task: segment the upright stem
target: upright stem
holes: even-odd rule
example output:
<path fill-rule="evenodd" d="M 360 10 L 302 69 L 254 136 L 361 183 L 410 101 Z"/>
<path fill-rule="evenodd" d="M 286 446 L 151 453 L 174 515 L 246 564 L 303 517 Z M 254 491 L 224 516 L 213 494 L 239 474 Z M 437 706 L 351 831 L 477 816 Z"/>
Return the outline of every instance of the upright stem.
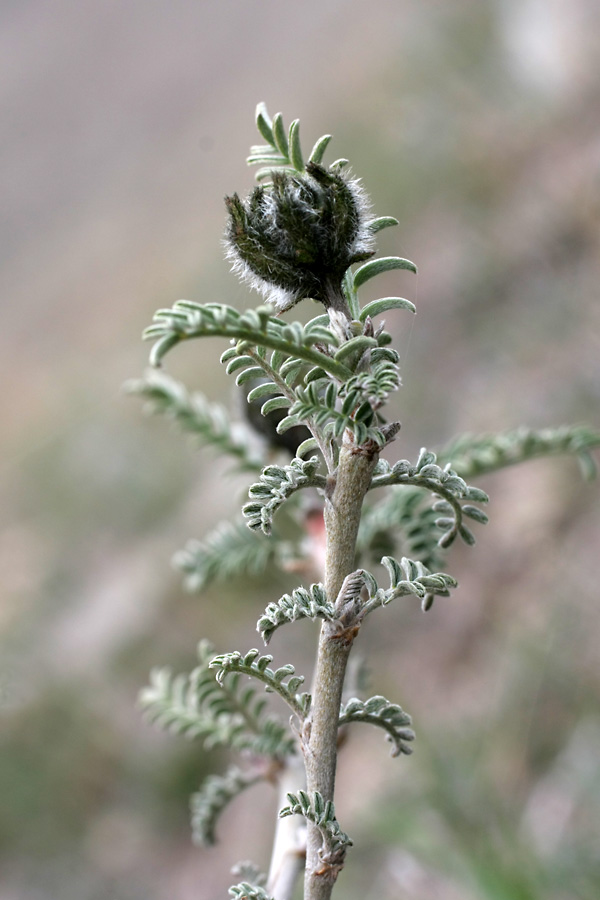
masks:
<path fill-rule="evenodd" d="M 333 800 L 337 755 L 337 740 L 338 722 L 346 665 L 356 631 L 351 629 L 341 632 L 336 623 L 324 622 L 320 635 L 310 717 L 307 723 L 303 740 L 308 792 L 319 791 L 325 800 Z M 377 457 L 376 453 L 357 449 L 351 436 L 346 433 L 340 455 L 334 490 L 325 507 L 325 523 L 327 535 L 325 586 L 327 597 L 335 603 L 345 577 L 353 571 L 357 535 L 363 501 L 369 486 Z M 309 821 L 308 826 L 304 900 L 328 900 L 341 865 L 335 861 L 322 859 L 319 854 L 322 844 L 321 832 Z"/>

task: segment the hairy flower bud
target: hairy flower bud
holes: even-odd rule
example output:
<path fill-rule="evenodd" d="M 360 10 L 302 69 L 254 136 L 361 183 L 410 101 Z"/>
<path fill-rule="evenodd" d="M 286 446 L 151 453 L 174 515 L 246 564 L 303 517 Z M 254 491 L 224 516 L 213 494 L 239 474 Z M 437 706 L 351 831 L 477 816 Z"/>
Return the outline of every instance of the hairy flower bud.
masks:
<path fill-rule="evenodd" d="M 256 187 L 245 201 L 236 194 L 225 199 L 230 216 L 226 234 L 228 256 L 233 262 L 235 271 L 261 293 L 281 313 L 303 299 L 311 298 L 324 304 L 325 308 L 341 312 L 350 318 L 341 286 L 344 274 L 350 265 L 373 256 L 373 237 L 368 227 L 369 215 L 368 201 L 357 181 L 309 161 L 304 174 L 274 170 L 271 185 Z"/>

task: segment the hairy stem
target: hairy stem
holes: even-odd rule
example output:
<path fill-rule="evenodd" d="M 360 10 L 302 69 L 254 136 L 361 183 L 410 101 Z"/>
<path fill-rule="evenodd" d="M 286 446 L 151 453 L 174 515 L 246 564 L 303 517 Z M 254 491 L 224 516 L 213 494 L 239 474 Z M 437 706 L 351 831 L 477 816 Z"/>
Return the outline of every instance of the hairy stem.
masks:
<path fill-rule="evenodd" d="M 306 726 L 303 739 L 308 793 L 319 791 L 325 800 L 333 800 L 337 755 L 337 731 L 346 666 L 357 627 L 341 628 L 339 622 L 324 622 L 320 635 L 310 717 Z M 356 541 L 362 506 L 377 458 L 376 452 L 365 452 L 356 448 L 351 435 L 347 432 L 341 449 L 334 490 L 325 505 L 325 520 L 327 539 L 325 585 L 327 597 L 334 601 L 338 596 L 345 577 L 353 571 Z M 318 854 L 322 847 L 322 837 L 318 828 L 309 821 L 308 826 L 304 900 L 329 900 L 342 860 L 331 860 Z"/>

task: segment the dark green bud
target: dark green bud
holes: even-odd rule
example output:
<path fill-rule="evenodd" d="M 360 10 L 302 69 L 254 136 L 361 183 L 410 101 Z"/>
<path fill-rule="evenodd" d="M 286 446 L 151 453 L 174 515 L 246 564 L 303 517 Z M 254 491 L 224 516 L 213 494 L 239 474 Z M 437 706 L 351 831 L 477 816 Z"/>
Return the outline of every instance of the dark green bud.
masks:
<path fill-rule="evenodd" d="M 309 162 L 305 174 L 277 171 L 272 172 L 272 184 L 255 188 L 245 201 L 236 194 L 225 199 L 230 216 L 226 234 L 228 253 L 236 272 L 262 293 L 278 312 L 283 312 L 305 298 L 311 298 L 320 302 L 328 309 L 339 311 L 350 317 L 341 286 L 344 275 L 349 266 L 373 256 L 373 236 L 368 227 L 370 221 L 368 202 L 358 182 L 346 176 Z"/>

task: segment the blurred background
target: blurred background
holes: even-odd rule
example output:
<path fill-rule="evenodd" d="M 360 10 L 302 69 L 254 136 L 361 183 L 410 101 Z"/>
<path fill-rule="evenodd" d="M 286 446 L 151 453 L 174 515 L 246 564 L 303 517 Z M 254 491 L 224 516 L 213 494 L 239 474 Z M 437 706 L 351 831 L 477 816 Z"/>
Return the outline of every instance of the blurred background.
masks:
<path fill-rule="evenodd" d="M 181 298 L 257 305 L 222 260 L 223 195 L 253 184 L 243 159 L 255 137 L 253 114 L 258 101 L 301 121 L 305 148 L 326 131 L 335 134 L 328 160 L 347 155 L 373 198 L 376 214 L 396 215 L 401 226 L 382 233 L 379 251 L 414 258 L 421 273 L 385 275 L 362 300 L 397 293 L 418 304 L 418 316 L 393 312 L 386 317 L 402 354 L 403 388 L 396 404 L 404 426 L 393 453 L 411 458 L 422 444 L 435 449 L 459 432 L 580 422 L 599 426 L 600 372 L 600 6 L 593 0 L 308 0 L 298 3 L 193 0 L 4 0 L 0 8 L 0 96 L 3 137 L 0 336 L 0 900 L 215 900 L 226 895 L 230 864 L 248 856 L 266 866 L 276 799 L 248 794 L 221 821 L 222 844 L 210 851 L 193 848 L 189 839 L 188 796 L 209 769 L 223 770 L 225 759 L 144 724 L 135 700 L 152 664 L 193 668 L 197 639 L 208 636 L 220 650 L 252 647 L 258 611 L 295 585 L 294 576 L 247 583 L 212 588 L 200 597 L 184 594 L 171 554 L 237 507 L 244 483 L 215 478 L 214 459 L 120 391 L 123 381 L 144 371 L 148 349 L 138 338 L 156 308 Z M 456 550 L 448 565 L 462 588 L 426 616 L 411 602 L 373 618 L 359 640 L 376 692 L 399 702 L 413 715 L 418 741 L 411 759 L 391 760 L 381 735 L 357 728 L 339 765 L 338 816 L 356 843 L 337 889 L 348 900 L 591 900 L 600 896 L 600 618 L 596 570 L 599 543 L 598 486 L 580 483 L 573 459 L 531 463 L 480 482 L 492 496 L 489 525 L 479 530 L 476 550 Z M 232 389 L 217 361 L 222 345 L 208 341 L 180 348 L 168 357 L 169 372 L 226 403 Z M 276 661 L 309 672 L 316 630 L 300 624 L 272 642 Z M 255 823 L 249 808 L 256 799 L 265 815 Z"/>

